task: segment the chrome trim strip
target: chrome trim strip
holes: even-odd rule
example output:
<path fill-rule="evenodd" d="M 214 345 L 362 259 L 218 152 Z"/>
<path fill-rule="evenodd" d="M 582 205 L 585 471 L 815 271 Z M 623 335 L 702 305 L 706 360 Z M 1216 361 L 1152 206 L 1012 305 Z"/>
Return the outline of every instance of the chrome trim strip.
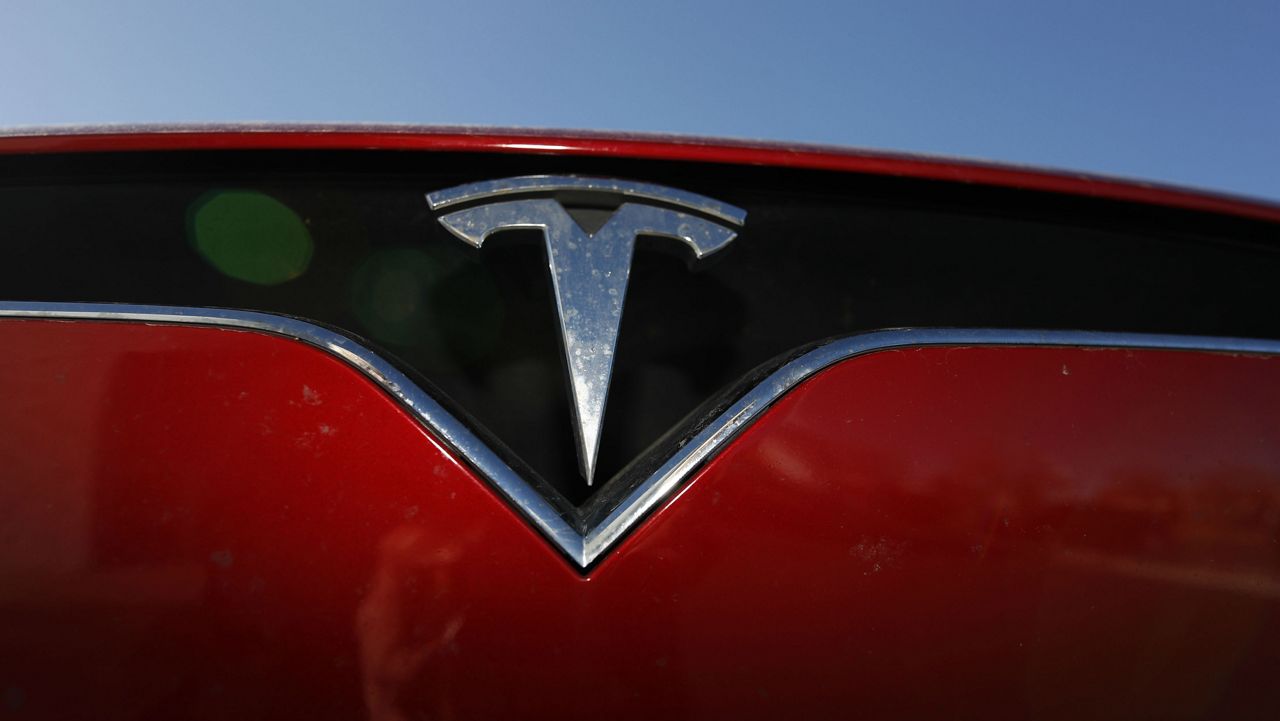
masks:
<path fill-rule="evenodd" d="M 1252 354 L 1280 354 L 1280 342 L 1248 339 L 1070 331 L 1044 331 L 977 329 L 896 329 L 870 332 L 838 339 L 814 349 L 783 365 L 750 390 L 689 441 L 646 480 L 636 487 L 612 513 L 589 530 L 584 540 L 584 556 L 588 563 L 598 558 L 620 540 L 630 529 L 681 485 L 697 468 L 717 454 L 722 447 L 788 391 L 815 374 L 840 362 L 858 356 L 880 351 L 943 345 L 982 346 L 1064 346 L 1207 351 Z"/>
<path fill-rule="evenodd" d="M 261 332 L 301 341 L 334 355 L 367 376 L 415 413 L 420 421 L 459 453 L 537 528 L 565 553 L 576 560 L 583 558 L 582 537 L 554 506 L 522 479 L 469 429 L 417 385 L 383 358 L 347 337 L 305 321 L 278 315 L 247 311 L 219 309 L 103 304 L 0 302 L 0 317 L 72 320 L 121 321 L 209 326 Z"/>
<path fill-rule="evenodd" d="M 616 509 L 582 535 L 545 499 L 441 405 L 384 359 L 349 338 L 307 322 L 273 314 L 236 310 L 103 304 L 0 302 L 0 318 L 119 321 L 210 326 L 268 333 L 302 341 L 338 357 L 377 383 L 408 407 L 436 435 L 454 448 L 550 541 L 584 570 L 604 555 L 634 526 L 780 397 L 806 379 L 839 362 L 877 351 L 944 345 L 979 346 L 1061 346 L 1200 351 L 1280 356 L 1280 341 L 1213 337 L 1067 331 L 1037 331 L 982 329 L 900 329 L 870 332 L 838 339 L 818 347 L 781 366 L 723 412 L 626 497 Z"/>
<path fill-rule="evenodd" d="M 586 191 L 612 193 L 626 197 L 659 201 L 688 208 L 740 226 L 745 223 L 746 210 L 698 194 L 655 184 L 618 180 L 610 178 L 544 175 L 516 177 L 471 183 L 428 193 L 426 197 L 431 209 L 437 210 L 459 204 L 487 198 L 542 192 L 566 191 Z"/>

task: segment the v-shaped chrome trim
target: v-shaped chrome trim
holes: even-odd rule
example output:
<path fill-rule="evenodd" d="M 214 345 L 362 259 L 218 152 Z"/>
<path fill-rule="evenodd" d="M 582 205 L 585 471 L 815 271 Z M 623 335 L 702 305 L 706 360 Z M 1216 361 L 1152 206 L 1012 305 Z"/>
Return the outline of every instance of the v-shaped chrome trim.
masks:
<path fill-rule="evenodd" d="M 1280 341 L 1214 337 L 1070 331 L 1038 331 L 982 329 L 899 329 L 870 332 L 834 340 L 811 350 L 782 365 L 749 390 L 695 434 L 643 482 L 631 489 L 612 512 L 580 533 L 560 509 L 546 499 L 464 425 L 414 382 L 377 354 L 348 337 L 305 321 L 268 313 L 219 309 L 108 304 L 0 302 L 0 318 L 21 318 L 139 322 L 209 326 L 261 332 L 305 342 L 339 358 L 371 379 L 403 404 L 439 438 L 449 445 L 580 569 L 588 569 L 706 462 L 785 393 L 816 373 L 848 358 L 883 350 L 945 345 L 968 346 L 1064 346 L 1199 351 L 1273 355 L 1280 354 Z"/>

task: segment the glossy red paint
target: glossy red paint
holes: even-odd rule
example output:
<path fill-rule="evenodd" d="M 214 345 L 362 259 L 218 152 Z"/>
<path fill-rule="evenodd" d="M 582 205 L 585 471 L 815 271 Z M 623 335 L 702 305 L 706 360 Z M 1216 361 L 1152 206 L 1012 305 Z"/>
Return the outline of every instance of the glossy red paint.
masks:
<path fill-rule="evenodd" d="M 0 639 L 0 690 L 10 718 L 775 718 L 1276 717 L 1280 651 L 1280 359 L 1184 352 L 958 348 L 880 352 L 830 368 L 783 399 L 585 578 L 372 383 L 337 360 L 302 344 L 254 333 L 189 327 L 9 320 L 0 326 Z"/>
<path fill-rule="evenodd" d="M 1261 200 L 1076 172 L 1044 170 L 966 160 L 815 145 L 772 143 L 657 135 L 437 127 L 319 126 L 248 126 L 89 130 L 0 135 L 0 154 L 114 152 L 174 150 L 317 149 L 555 154 L 788 167 L 916 178 L 1077 195 L 1210 212 L 1280 222 L 1280 205 Z"/>

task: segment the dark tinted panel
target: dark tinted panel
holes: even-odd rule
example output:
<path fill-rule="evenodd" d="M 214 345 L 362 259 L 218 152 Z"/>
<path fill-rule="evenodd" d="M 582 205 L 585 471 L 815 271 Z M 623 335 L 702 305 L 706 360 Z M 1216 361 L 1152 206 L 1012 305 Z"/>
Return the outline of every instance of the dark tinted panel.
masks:
<path fill-rule="evenodd" d="M 510 233 L 475 251 L 441 229 L 423 198 L 425 192 L 476 180 L 547 172 L 604 175 L 671 185 L 742 206 L 749 214 L 740 238 L 710 264 L 690 272 L 688 259 L 642 241 L 634 260 L 596 478 L 611 478 L 690 413 L 763 363 L 823 338 L 888 327 L 941 326 L 1070 329 L 1280 337 L 1274 287 L 1280 268 L 1275 225 L 1102 201 L 929 182 L 804 171 L 571 158 L 434 154 L 257 152 L 21 157 L 0 158 L 0 299 L 233 307 L 289 314 L 334 326 L 361 338 L 414 373 L 576 504 L 588 491 L 578 476 L 555 316 L 541 243 L 531 233 Z"/>

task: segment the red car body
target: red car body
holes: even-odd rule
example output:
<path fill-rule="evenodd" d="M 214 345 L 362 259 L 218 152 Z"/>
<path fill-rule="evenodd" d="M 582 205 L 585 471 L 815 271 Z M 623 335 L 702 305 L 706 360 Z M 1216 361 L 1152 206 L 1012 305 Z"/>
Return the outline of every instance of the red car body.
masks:
<path fill-rule="evenodd" d="M 217 325 L 10 315 L 0 320 L 0 698 L 8 718 L 40 718 L 1272 718 L 1280 698 L 1280 341 L 905 343 L 842 357 L 808 374 L 767 405 L 613 547 L 584 569 L 567 559 L 455 448 L 350 358 L 280 334 Z M 43 135 L 0 139 L 0 154 L 70 154 L 172 150 L 360 149 L 430 155 L 447 151 L 633 157 L 665 162 L 776 166 L 1011 188 L 1060 196 L 1101 197 L 1136 209 L 1163 206 L 1277 226 L 1280 208 L 1242 200 L 1093 178 L 837 150 L 676 140 L 505 133 L 275 130 Z"/>

